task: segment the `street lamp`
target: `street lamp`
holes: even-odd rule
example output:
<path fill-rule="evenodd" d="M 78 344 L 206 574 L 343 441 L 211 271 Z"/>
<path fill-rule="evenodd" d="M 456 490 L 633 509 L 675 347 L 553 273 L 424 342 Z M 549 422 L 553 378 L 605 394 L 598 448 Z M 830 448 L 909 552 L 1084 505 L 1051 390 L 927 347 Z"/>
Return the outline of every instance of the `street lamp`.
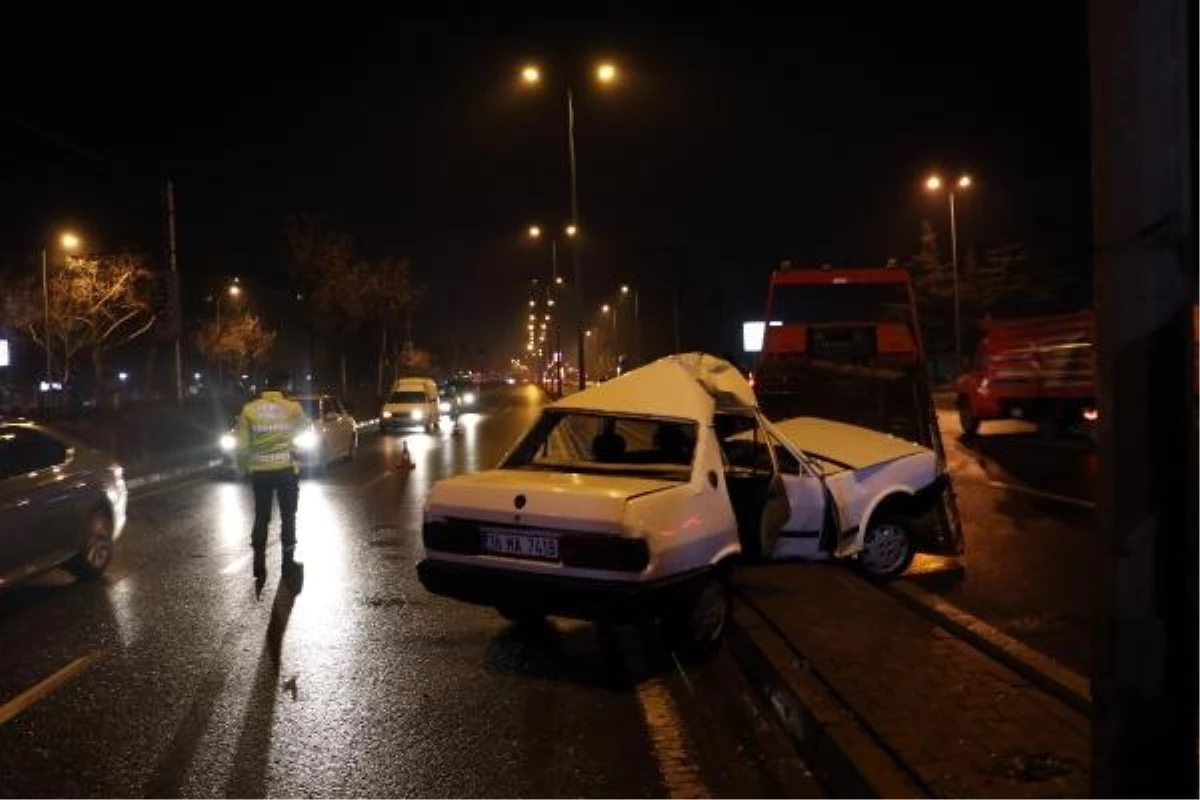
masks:
<path fill-rule="evenodd" d="M 639 294 L 637 289 L 633 289 L 628 285 L 622 285 L 620 288 L 620 293 L 622 297 L 626 297 L 632 294 L 634 306 L 634 324 L 635 328 L 634 359 L 635 366 L 641 364 L 640 339 L 640 329 Z"/>
<path fill-rule="evenodd" d="M 973 181 L 969 175 L 963 173 L 955 183 L 955 187 L 948 190 L 948 194 L 951 230 L 951 251 L 953 278 L 955 361 L 954 371 L 956 375 L 962 368 L 961 317 L 959 282 L 959 273 L 957 253 L 957 240 L 955 194 L 955 189 L 966 190 L 972 187 Z M 935 174 L 928 177 L 925 183 L 926 189 L 931 192 L 939 192 L 944 186 L 941 177 Z"/>
<path fill-rule="evenodd" d="M 44 381 L 48 386 L 51 382 L 52 363 L 51 358 L 50 329 L 49 296 L 47 260 L 47 250 L 44 245 L 41 250 L 41 265 L 44 311 L 44 327 L 43 332 L 45 351 L 45 374 Z M 66 231 L 59 236 L 59 246 L 66 252 L 77 250 L 81 244 L 81 240 L 74 232 Z"/>
<path fill-rule="evenodd" d="M 565 90 L 569 169 L 570 211 L 571 224 L 568 228 L 568 236 L 575 236 L 579 219 L 576 155 L 574 94 L 572 86 L 568 83 Z M 577 310 L 579 389 L 586 389 L 586 375 L 584 337 L 584 311 L 586 307 L 582 269 L 577 246 L 572 252 Z M 615 64 L 606 61 L 595 65 L 595 79 L 598 84 L 607 86 L 616 82 L 619 73 Z M 540 85 L 542 81 L 542 72 L 536 64 L 526 64 L 521 71 L 521 81 L 528 86 Z"/>

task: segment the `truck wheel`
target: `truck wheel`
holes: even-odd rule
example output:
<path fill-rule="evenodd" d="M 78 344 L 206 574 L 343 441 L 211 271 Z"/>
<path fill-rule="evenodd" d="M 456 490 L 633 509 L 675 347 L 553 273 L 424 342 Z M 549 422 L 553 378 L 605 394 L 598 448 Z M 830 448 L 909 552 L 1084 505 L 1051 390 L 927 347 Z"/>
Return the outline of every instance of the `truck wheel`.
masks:
<path fill-rule="evenodd" d="M 966 437 L 974 437 L 978 432 L 980 424 L 980 420 L 971 412 L 969 401 L 965 398 L 960 398 L 958 402 L 958 410 L 960 426 L 963 433 Z"/>
<path fill-rule="evenodd" d="M 683 659 L 692 662 L 702 661 L 714 653 L 720 644 L 730 617 L 731 605 L 728 575 L 724 570 L 714 570 L 690 599 L 671 611 L 663 620 L 664 630 L 667 640 Z"/>
<path fill-rule="evenodd" d="M 871 521 L 863 540 L 863 548 L 858 558 L 858 565 L 867 576 L 875 580 L 889 580 L 903 574 L 909 567 L 915 555 L 915 550 L 908 524 L 899 517 L 892 515 L 885 515 Z"/>

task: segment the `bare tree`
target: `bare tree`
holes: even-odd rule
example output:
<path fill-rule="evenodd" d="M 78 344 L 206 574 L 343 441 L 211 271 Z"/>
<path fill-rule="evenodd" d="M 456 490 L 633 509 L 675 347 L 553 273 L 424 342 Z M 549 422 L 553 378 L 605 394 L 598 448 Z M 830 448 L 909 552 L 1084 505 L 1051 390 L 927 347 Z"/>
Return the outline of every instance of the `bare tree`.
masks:
<path fill-rule="evenodd" d="M 133 341 L 150 330 L 155 320 L 149 299 L 150 273 L 142 256 L 124 253 L 71 258 L 64 269 L 56 271 L 49 276 L 44 302 L 40 281 L 30 277 L 4 298 L 4 313 L 13 325 L 25 331 L 41 348 L 49 350 L 60 371 L 59 376 L 64 382 L 70 379 L 73 366 L 80 355 L 86 354 L 91 362 L 97 387 L 102 384 L 104 361 L 108 353 Z"/>
<path fill-rule="evenodd" d="M 265 326 L 261 319 L 247 311 L 219 324 L 214 319 L 203 325 L 197 334 L 196 343 L 202 355 L 211 362 L 230 363 L 239 375 L 249 367 L 265 362 L 275 343 L 276 333 Z"/>

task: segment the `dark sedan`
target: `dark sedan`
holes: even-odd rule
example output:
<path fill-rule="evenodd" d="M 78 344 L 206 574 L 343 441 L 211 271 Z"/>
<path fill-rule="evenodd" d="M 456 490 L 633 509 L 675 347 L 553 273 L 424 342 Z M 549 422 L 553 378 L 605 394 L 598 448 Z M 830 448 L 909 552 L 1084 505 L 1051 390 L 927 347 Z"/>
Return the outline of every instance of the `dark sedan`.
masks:
<path fill-rule="evenodd" d="M 61 565 L 83 580 L 100 576 L 112 560 L 113 544 L 125 526 L 127 493 L 121 467 L 111 457 L 43 425 L 22 421 L 0 421 L 0 587 Z"/>

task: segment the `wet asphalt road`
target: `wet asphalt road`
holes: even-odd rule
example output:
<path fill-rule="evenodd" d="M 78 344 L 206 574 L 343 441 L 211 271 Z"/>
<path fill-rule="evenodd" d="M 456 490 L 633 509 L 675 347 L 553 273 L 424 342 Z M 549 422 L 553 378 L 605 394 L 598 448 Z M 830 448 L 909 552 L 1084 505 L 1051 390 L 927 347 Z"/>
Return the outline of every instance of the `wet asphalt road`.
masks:
<path fill-rule="evenodd" d="M 1076 437 L 1044 441 L 1028 423 L 1005 421 L 984 423 L 980 435 L 971 440 L 962 438 L 955 413 L 943 409 L 938 413 L 949 469 L 953 478 L 967 548 L 961 566 L 933 558 L 918 558 L 905 580 L 912 581 L 1015 638 L 1055 658 L 1085 676 L 1089 674 L 1091 654 L 1090 625 L 1092 550 L 1096 545 L 1094 499 L 1095 449 L 1088 440 Z"/>
<path fill-rule="evenodd" d="M 542 631 L 518 631 L 494 612 L 430 596 L 415 578 L 421 502 L 434 478 L 492 465 L 531 419 L 541 398 L 531 386 L 493 394 L 484 414 L 465 417 L 462 437 L 407 435 L 416 470 L 396 472 L 401 439 L 364 431 L 358 460 L 302 483 L 298 531 L 307 580 L 299 597 L 278 589 L 277 519 L 271 532 L 270 579 L 261 601 L 254 600 L 247 543 L 252 503 L 245 485 L 207 478 L 150 489 L 132 499 L 130 520 L 110 571 L 99 584 L 76 584 L 57 572 L 0 595 L 0 705 L 0 784 L 4 796 L 768 796 L 815 792 L 759 714 L 750 708 L 748 688 L 725 653 L 705 666 L 682 669 L 647 630 L 607 630 L 556 618 Z"/>

